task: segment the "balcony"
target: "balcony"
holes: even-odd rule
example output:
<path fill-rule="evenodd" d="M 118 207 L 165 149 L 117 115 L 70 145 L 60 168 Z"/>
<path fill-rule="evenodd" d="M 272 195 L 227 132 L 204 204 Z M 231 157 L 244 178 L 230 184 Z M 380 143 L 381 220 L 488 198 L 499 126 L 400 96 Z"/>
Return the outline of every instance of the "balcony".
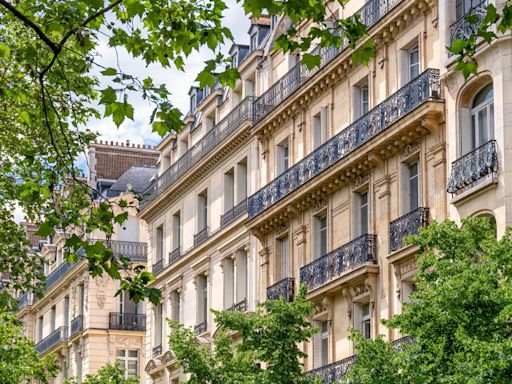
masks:
<path fill-rule="evenodd" d="M 196 325 L 195 324 L 194 331 L 197 335 L 199 335 L 207 331 L 207 322 L 206 320 L 202 322 Z"/>
<path fill-rule="evenodd" d="M 195 165 L 221 143 L 225 139 L 233 133 L 244 121 L 248 120 L 252 121 L 253 115 L 253 103 L 255 98 L 250 96 L 246 98 L 221 120 L 181 157 L 159 176 L 157 180 L 142 193 L 143 199 L 139 205 L 143 208 L 157 197 L 182 175 Z"/>
<path fill-rule="evenodd" d="M 267 300 L 276 300 L 282 298 L 289 302 L 293 300 L 294 296 L 294 279 L 289 277 L 283 279 L 267 288 Z"/>
<path fill-rule="evenodd" d="M 333 165 L 344 159 L 357 149 L 427 101 L 439 99 L 439 71 L 435 69 L 428 69 L 381 103 L 308 155 L 250 197 L 248 201 L 248 216 L 251 220 L 270 207 L 283 199 L 291 193 Z"/>
<path fill-rule="evenodd" d="M 325 47 L 316 47 L 311 53 L 315 55 L 320 55 L 320 65 L 312 69 L 308 69 L 301 61 L 275 83 L 254 102 L 254 123 L 259 122 L 280 104 L 290 95 L 295 92 L 298 88 L 329 63 L 349 46 L 349 42 L 346 38 L 339 49 L 333 46 Z M 370 28 L 392 10 L 402 0 L 369 0 L 364 6 L 357 11 L 355 15 L 359 16 L 362 23 Z"/>
<path fill-rule="evenodd" d="M 61 326 L 47 336 L 35 345 L 35 349 L 41 354 L 43 354 L 59 344 L 67 341 L 68 335 L 68 326 Z"/>
<path fill-rule="evenodd" d="M 229 311 L 240 311 L 245 312 L 247 309 L 247 301 L 248 300 L 244 299 L 239 302 L 234 304 L 227 309 Z"/>
<path fill-rule="evenodd" d="M 340 360 L 334 363 L 329 364 L 313 370 L 306 372 L 306 374 L 319 378 L 322 384 L 330 384 L 336 382 L 341 382 L 344 375 L 348 372 L 355 361 L 355 356 L 350 356 L 350 357 Z"/>
<path fill-rule="evenodd" d="M 209 235 L 209 229 L 210 228 L 206 227 L 205 228 L 201 230 L 196 234 L 194 234 L 194 238 L 193 243 L 194 247 L 199 245 L 208 239 Z"/>
<path fill-rule="evenodd" d="M 467 154 L 452 163 L 452 169 L 447 189 L 448 192 L 457 195 L 470 189 L 484 179 L 490 176 L 494 177 L 497 175 L 498 167 L 496 144 L 496 140 L 491 140 Z"/>
<path fill-rule="evenodd" d="M 70 334 L 69 336 L 71 337 L 77 333 L 82 331 L 83 329 L 83 315 L 79 315 L 72 320 L 70 326 Z"/>
<path fill-rule="evenodd" d="M 106 246 L 112 250 L 114 256 L 119 257 L 125 257 L 130 258 L 134 262 L 147 262 L 147 243 L 143 242 L 121 241 L 114 240 L 110 240 L 106 242 Z"/>
<path fill-rule="evenodd" d="M 162 354 L 162 346 L 160 345 L 153 347 L 152 351 L 152 355 L 153 357 L 158 356 Z"/>
<path fill-rule="evenodd" d="M 402 337 L 393 341 L 392 344 L 395 349 L 400 352 L 402 352 L 404 345 L 411 344 L 412 344 L 415 342 L 415 338 L 414 338 L 410 336 L 406 336 Z"/>
<path fill-rule="evenodd" d="M 228 225 L 243 215 L 247 212 L 247 199 L 245 199 L 242 201 L 234 207 L 229 210 L 221 216 L 220 224 L 222 228 Z"/>
<path fill-rule="evenodd" d="M 455 40 L 468 40 L 472 34 L 476 33 L 486 15 L 486 8 L 489 2 L 488 0 L 484 0 L 469 9 L 468 12 L 461 17 L 454 23 L 450 27 L 450 47 Z"/>
<path fill-rule="evenodd" d="M 153 275 L 156 275 L 160 273 L 163 269 L 163 259 L 162 259 L 158 261 L 152 266 L 152 271 Z"/>
<path fill-rule="evenodd" d="M 34 295 L 30 292 L 25 292 L 17 298 L 18 306 L 19 310 L 20 309 L 24 307 L 29 306 L 32 304 L 32 295 Z"/>
<path fill-rule="evenodd" d="M 109 315 L 109 329 L 114 330 L 139 331 L 145 331 L 146 325 L 146 314 L 127 313 L 111 312 Z"/>
<path fill-rule="evenodd" d="M 393 252 L 402 249 L 404 246 L 404 237 L 417 234 L 420 227 L 426 227 L 428 224 L 429 212 L 428 208 L 421 207 L 395 220 L 390 223 L 390 251 Z"/>
<path fill-rule="evenodd" d="M 47 276 L 46 277 L 46 290 L 48 290 L 52 287 L 66 275 L 78 262 L 79 261 L 76 261 L 72 263 L 71 264 L 66 261 L 63 261 L 60 265 Z"/>
<path fill-rule="evenodd" d="M 309 291 L 319 287 L 340 276 L 344 273 L 355 269 L 368 263 L 376 264 L 376 235 L 365 234 L 327 254 L 300 268 L 300 282 L 306 284 Z"/>
<path fill-rule="evenodd" d="M 178 247 L 169 253 L 169 265 L 171 265 L 178 261 L 181 258 L 182 254 L 182 250 L 181 246 L 178 246 Z"/>

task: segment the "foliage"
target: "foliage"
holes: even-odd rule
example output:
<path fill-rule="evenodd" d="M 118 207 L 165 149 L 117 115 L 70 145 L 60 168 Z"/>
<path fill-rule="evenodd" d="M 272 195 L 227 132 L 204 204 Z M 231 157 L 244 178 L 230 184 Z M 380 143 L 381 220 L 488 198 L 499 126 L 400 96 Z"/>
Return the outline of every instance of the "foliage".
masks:
<path fill-rule="evenodd" d="M 306 320 L 314 313 L 314 306 L 306 298 L 306 290 L 303 286 L 293 302 L 287 302 L 282 299 L 262 303 L 256 312 L 244 314 L 240 311 L 214 311 L 216 324 L 220 327 L 212 342 L 213 346 L 199 343 L 193 332 L 177 322 L 170 322 L 171 327 L 170 344 L 175 357 L 185 373 L 191 373 L 187 384 L 201 384 L 205 383 L 218 384 L 275 384 L 307 384 L 315 382 L 313 378 L 304 374 L 300 359 L 306 356 L 299 346 L 319 330 Z"/>
<path fill-rule="evenodd" d="M 0 307 L 0 384 L 27 383 L 37 379 L 39 383 L 47 383 L 56 376 L 59 368 L 54 355 L 49 355 L 42 358 L 35 349 L 33 341 L 24 336 L 22 326 L 15 316 L 2 305 Z M 0 294 L 2 297 L 1 303 L 4 304 L 5 294 Z"/>
<path fill-rule="evenodd" d="M 82 384 L 139 384 L 139 379 L 135 377 L 125 378 L 125 371 L 120 367 L 120 363 L 117 359 L 113 364 L 108 363 L 101 367 L 96 374 L 87 374 L 84 381 L 82 379 Z M 76 380 L 72 379 L 66 381 L 66 384 L 76 384 Z"/>
<path fill-rule="evenodd" d="M 504 237 L 497 241 L 495 229 L 486 218 L 469 218 L 464 220 L 460 229 L 454 222 L 432 223 L 409 241 L 419 246 L 418 271 L 415 277 L 417 291 L 412 294 L 412 302 L 403 304 L 403 312 L 384 324 L 390 327 L 399 329 L 401 333 L 413 336 L 415 342 L 405 347 L 403 352 L 397 353 L 389 347 L 384 347 L 381 340 L 358 343 L 358 357 L 354 369 L 347 376 L 350 383 L 364 384 L 368 383 L 411 383 L 488 384 L 509 382 L 512 374 L 512 341 L 510 337 L 512 329 L 512 230 L 508 229 Z M 376 370 L 379 365 L 384 366 Z"/>

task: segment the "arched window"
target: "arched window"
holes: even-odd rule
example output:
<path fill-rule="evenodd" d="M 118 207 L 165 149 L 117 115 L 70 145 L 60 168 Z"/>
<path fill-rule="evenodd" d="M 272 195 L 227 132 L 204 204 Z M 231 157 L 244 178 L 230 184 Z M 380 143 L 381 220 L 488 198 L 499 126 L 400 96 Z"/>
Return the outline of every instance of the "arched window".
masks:
<path fill-rule="evenodd" d="M 479 147 L 494 138 L 494 114 L 493 91 L 492 84 L 488 84 L 476 94 L 471 107 L 471 127 L 472 149 Z"/>

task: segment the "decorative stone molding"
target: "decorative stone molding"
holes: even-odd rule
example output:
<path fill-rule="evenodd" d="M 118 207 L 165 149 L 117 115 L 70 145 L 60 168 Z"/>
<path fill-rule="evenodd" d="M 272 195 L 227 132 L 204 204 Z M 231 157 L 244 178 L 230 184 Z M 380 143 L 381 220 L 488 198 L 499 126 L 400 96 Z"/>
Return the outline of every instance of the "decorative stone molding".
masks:
<path fill-rule="evenodd" d="M 421 143 L 420 141 L 416 141 L 407 145 L 400 153 L 400 157 L 402 160 L 406 159 L 415 154 L 418 153 L 421 147 Z"/>
<path fill-rule="evenodd" d="M 369 182 L 370 176 L 369 174 L 365 174 L 367 175 L 362 175 L 357 177 L 353 183 L 352 186 L 353 189 L 356 189 Z"/>

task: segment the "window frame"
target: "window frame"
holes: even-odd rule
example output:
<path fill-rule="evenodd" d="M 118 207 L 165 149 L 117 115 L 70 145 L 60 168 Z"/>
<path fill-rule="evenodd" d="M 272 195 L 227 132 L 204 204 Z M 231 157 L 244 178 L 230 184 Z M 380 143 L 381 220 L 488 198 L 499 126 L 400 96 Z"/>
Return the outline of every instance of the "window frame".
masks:
<path fill-rule="evenodd" d="M 140 365 L 140 351 L 137 349 L 116 349 L 116 360 L 120 361 L 120 366 L 124 373 L 124 378 L 127 379 L 131 377 L 139 377 Z M 132 362 L 135 361 L 136 363 L 136 370 L 135 375 L 130 375 L 128 366 L 130 361 Z M 137 356 L 135 357 L 131 357 L 129 352 L 136 352 Z M 119 352 L 124 351 L 124 356 L 119 356 Z"/>

